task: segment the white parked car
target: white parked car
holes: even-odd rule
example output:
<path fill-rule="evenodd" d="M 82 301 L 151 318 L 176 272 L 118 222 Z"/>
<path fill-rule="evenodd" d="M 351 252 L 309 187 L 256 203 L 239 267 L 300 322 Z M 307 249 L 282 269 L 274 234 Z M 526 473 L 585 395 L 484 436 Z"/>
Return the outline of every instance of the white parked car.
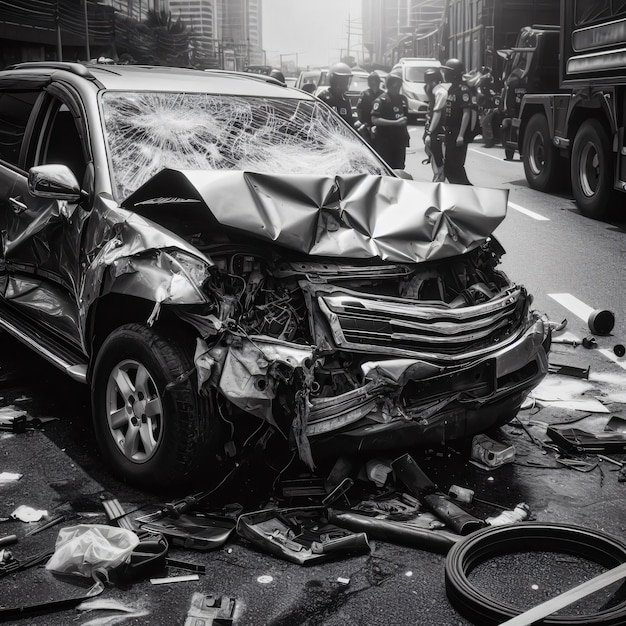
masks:
<path fill-rule="evenodd" d="M 402 92 L 401 93 L 407 97 L 408 101 L 410 117 L 414 119 L 424 119 L 428 109 L 428 100 L 424 88 L 424 74 L 426 70 L 433 68 L 439 68 L 441 65 L 437 59 L 431 58 L 402 58 L 392 69 L 401 68 L 403 80 Z"/>

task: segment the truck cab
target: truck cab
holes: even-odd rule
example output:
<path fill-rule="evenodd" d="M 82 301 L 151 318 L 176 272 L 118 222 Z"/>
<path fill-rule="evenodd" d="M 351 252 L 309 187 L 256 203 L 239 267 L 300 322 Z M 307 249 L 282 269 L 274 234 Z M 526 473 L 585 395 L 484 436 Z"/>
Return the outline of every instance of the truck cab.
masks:
<path fill-rule="evenodd" d="M 615 192 L 626 192 L 626 150 L 624 135 L 626 112 L 626 71 L 624 62 L 626 22 L 626 2 L 611 2 L 607 0 L 561 0 L 560 31 L 549 35 L 558 39 L 558 54 L 554 56 L 554 46 L 550 46 L 552 57 L 548 55 L 537 66 L 539 73 L 544 73 L 552 59 L 557 59 L 560 81 L 551 89 L 548 85 L 534 93 L 528 88 L 522 99 L 518 116 L 511 119 L 510 145 L 519 148 L 529 186 L 540 191 L 551 191 L 564 180 L 569 179 L 573 196 L 582 215 L 597 219 L 605 218 L 613 207 L 623 204 L 623 200 L 616 200 Z"/>
<path fill-rule="evenodd" d="M 505 59 L 503 74 L 503 88 L 501 102 L 501 113 L 503 133 L 503 142 L 507 159 L 512 159 L 520 141 L 520 111 L 525 94 L 559 93 L 559 68 L 558 64 L 559 26 L 528 26 L 521 29 L 515 48 L 499 52 Z"/>

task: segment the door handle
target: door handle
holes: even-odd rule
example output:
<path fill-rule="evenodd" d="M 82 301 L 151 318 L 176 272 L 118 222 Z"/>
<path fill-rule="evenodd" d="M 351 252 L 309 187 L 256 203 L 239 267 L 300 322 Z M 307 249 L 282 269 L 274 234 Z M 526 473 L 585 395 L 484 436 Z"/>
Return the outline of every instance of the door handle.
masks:
<path fill-rule="evenodd" d="M 20 214 L 28 209 L 27 205 L 17 198 L 9 197 L 8 201 L 12 209 L 16 214 Z"/>

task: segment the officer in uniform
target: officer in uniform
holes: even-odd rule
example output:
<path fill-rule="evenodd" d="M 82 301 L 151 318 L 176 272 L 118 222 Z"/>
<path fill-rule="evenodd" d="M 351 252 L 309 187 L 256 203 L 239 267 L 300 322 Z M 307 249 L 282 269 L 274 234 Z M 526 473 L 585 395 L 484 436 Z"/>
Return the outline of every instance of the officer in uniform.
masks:
<path fill-rule="evenodd" d="M 443 152 L 444 132 L 443 118 L 448 94 L 446 88 L 443 84 L 443 78 L 440 70 L 431 68 L 425 71 L 424 76 L 425 92 L 429 99 L 429 105 L 426 119 L 424 137 L 425 150 L 433 170 L 433 182 L 444 182 L 445 178 L 444 171 L 444 159 Z"/>
<path fill-rule="evenodd" d="M 348 89 L 352 75 L 352 71 L 347 64 L 340 62 L 331 66 L 328 73 L 329 87 L 325 89 L 318 94 L 318 98 L 324 101 L 332 108 L 352 127 L 355 125 L 356 120 L 349 101 L 345 95 Z"/>
<path fill-rule="evenodd" d="M 394 169 L 405 169 L 406 148 L 409 144 L 409 135 L 407 127 L 408 121 L 408 102 L 406 97 L 400 94 L 402 83 L 401 70 L 393 70 L 388 75 L 386 81 L 387 92 L 383 92 L 373 103 L 371 114 L 372 123 L 376 128 L 374 146 L 382 158 Z"/>
<path fill-rule="evenodd" d="M 379 74 L 375 72 L 371 72 L 368 76 L 368 88 L 360 94 L 356 107 L 358 119 L 361 125 L 358 127 L 358 131 L 371 143 L 373 143 L 373 129 L 371 117 L 373 103 L 382 93 L 381 84 L 381 78 Z"/>
<path fill-rule="evenodd" d="M 475 98 L 469 88 L 463 81 L 465 70 L 464 64 L 458 59 L 450 58 L 442 67 L 445 78 L 450 84 L 448 90 L 444 116 L 445 134 L 445 152 L 444 171 L 445 177 L 450 183 L 471 185 L 465 170 L 465 164 L 468 142 L 468 136 L 471 130 L 472 110 L 476 108 Z"/>

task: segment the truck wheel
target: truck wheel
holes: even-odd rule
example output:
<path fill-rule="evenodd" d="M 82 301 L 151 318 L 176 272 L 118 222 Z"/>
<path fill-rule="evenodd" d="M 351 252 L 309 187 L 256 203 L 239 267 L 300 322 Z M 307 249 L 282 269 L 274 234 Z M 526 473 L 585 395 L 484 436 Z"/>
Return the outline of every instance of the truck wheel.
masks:
<path fill-rule="evenodd" d="M 575 137 L 573 145 L 570 171 L 573 196 L 582 214 L 593 219 L 600 219 L 607 216 L 610 207 L 610 201 L 613 194 L 613 162 L 611 156 L 611 147 L 608 135 L 601 123 L 597 120 L 591 119 L 583 123 Z"/>
<path fill-rule="evenodd" d="M 561 165 L 560 158 L 551 141 L 546 117 L 542 113 L 537 113 L 530 118 L 525 132 L 523 144 L 523 161 L 526 178 L 531 188 L 541 191 L 550 191 L 557 185 L 558 171 Z"/>
<path fill-rule="evenodd" d="M 96 358 L 92 382 L 92 413 L 97 444 L 112 471 L 120 478 L 140 487 L 156 490 L 167 490 L 193 480 L 216 463 L 219 423 L 211 414 L 208 400 L 198 394 L 194 380 L 192 352 L 183 347 L 184 341 L 176 341 L 140 324 L 128 324 L 118 328 L 106 338 Z"/>

